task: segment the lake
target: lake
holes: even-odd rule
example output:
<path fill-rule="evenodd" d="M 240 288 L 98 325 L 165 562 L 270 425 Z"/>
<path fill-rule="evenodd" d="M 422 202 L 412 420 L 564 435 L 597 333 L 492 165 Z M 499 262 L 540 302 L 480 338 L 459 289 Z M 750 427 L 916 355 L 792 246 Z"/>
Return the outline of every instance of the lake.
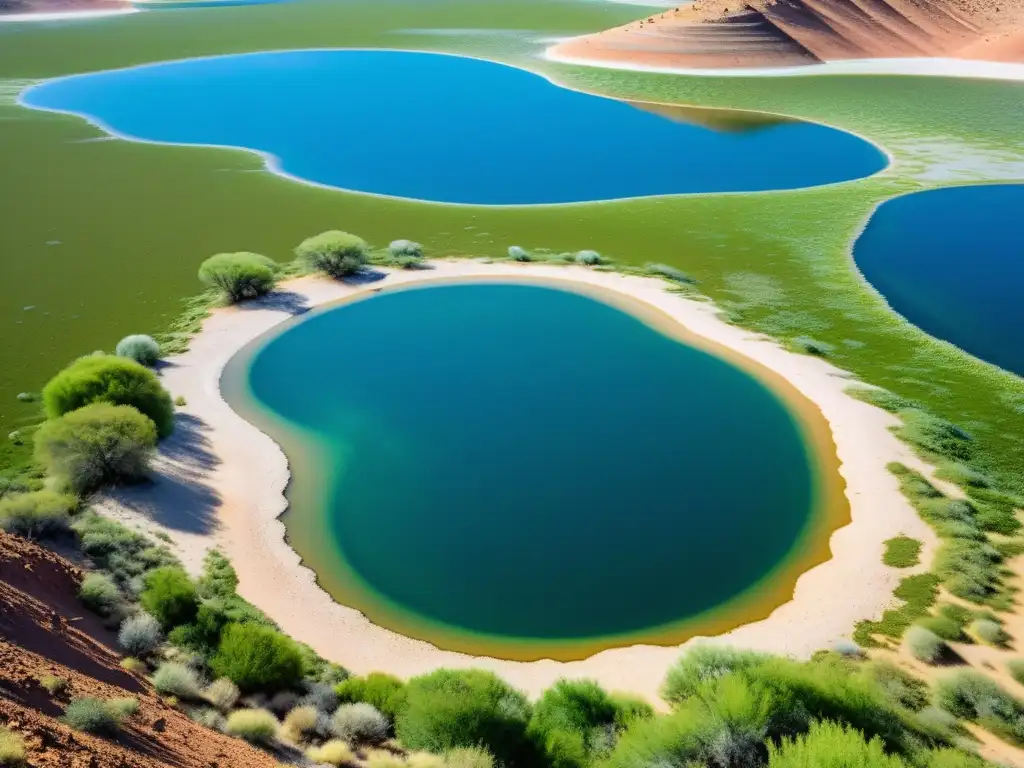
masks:
<path fill-rule="evenodd" d="M 902 196 L 881 204 L 854 247 L 855 262 L 867 280 L 883 295 L 892 308 L 927 333 L 956 345 L 968 353 L 1014 373 L 1024 376 L 1024 342 L 1020 339 L 1024 323 L 1024 256 L 1021 214 L 1024 209 L 1024 185 L 987 185 L 941 189 Z"/>
<path fill-rule="evenodd" d="M 553 204 L 685 193 L 753 191 L 807 187 L 861 178 L 883 169 L 888 159 L 874 145 L 849 133 L 801 120 L 758 124 L 756 130 L 720 130 L 713 120 L 687 122 L 625 103 L 558 87 L 539 75 L 498 63 L 450 55 L 380 50 L 302 50 L 255 53 L 177 61 L 61 78 L 27 89 L 20 99 L 26 106 L 78 114 L 121 136 L 154 142 L 247 148 L 264 154 L 271 168 L 302 181 L 358 192 L 435 202 L 492 205 Z"/>
<path fill-rule="evenodd" d="M 544 285 L 488 282 L 395 290 L 301 317 L 236 355 L 225 376 L 225 395 L 235 408 L 284 446 L 294 470 L 285 522 L 290 542 L 338 602 L 358 608 L 378 624 L 449 648 L 510 658 L 578 658 L 605 647 L 637 642 L 676 643 L 698 631 L 726 629 L 763 614 L 792 595 L 793 582 L 811 558 L 825 559 L 831 523 L 824 512 L 823 464 L 788 406 L 758 378 L 719 357 L 665 335 L 632 314 L 588 296 Z"/>

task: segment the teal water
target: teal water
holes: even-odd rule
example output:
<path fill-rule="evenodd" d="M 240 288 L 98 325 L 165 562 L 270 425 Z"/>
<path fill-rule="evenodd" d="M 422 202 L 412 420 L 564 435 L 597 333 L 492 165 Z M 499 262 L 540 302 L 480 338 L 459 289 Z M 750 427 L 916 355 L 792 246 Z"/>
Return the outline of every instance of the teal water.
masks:
<path fill-rule="evenodd" d="M 240 147 L 263 152 L 272 168 L 298 179 L 342 189 L 437 202 L 496 205 L 564 203 L 693 192 L 732 192 L 805 187 L 865 177 L 886 167 L 886 158 L 875 146 L 851 134 L 816 124 L 792 121 L 740 132 L 678 122 L 613 100 L 564 89 L 535 74 L 492 62 L 439 54 L 372 50 L 310 50 L 255 53 L 171 62 L 55 79 L 26 90 L 20 100 L 26 106 L 72 113 L 89 118 L 116 135 L 155 142 Z"/>
<path fill-rule="evenodd" d="M 286 523 L 290 540 L 329 592 L 387 626 L 381 615 L 402 615 L 402 629 L 440 625 L 476 636 L 556 641 L 630 634 L 678 623 L 722 606 L 764 580 L 795 550 L 816 514 L 815 466 L 799 426 L 783 403 L 752 375 L 715 356 L 664 335 L 628 313 L 587 296 L 539 285 L 478 283 L 393 291 L 303 318 L 257 347 L 241 376 L 258 425 L 286 446 L 295 471 Z M 322 469 L 307 473 L 307 459 Z"/>

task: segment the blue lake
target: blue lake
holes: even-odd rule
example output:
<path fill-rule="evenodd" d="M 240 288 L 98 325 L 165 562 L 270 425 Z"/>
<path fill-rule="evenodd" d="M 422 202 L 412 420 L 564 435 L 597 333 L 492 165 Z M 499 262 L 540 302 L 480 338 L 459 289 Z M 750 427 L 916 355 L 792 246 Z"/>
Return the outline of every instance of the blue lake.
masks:
<path fill-rule="evenodd" d="M 691 125 L 620 102 L 564 89 L 535 74 L 500 64 L 449 55 L 392 51 L 310 50 L 246 54 L 171 62 L 61 78 L 28 89 L 21 97 L 24 105 L 82 115 L 120 135 L 157 142 L 242 147 L 270 155 L 272 167 L 302 180 L 355 191 L 438 202 L 496 205 L 564 203 L 682 193 L 752 191 L 806 187 L 865 177 L 884 168 L 888 160 L 875 146 L 851 134 L 817 124 L 795 121 L 753 126 L 748 130 L 719 130 L 695 120 Z"/>
<path fill-rule="evenodd" d="M 854 258 L 863 275 L 887 300 L 894 310 L 928 333 L 949 342 L 975 356 L 1017 374 L 1024 375 L 1024 341 L 1020 338 L 1024 323 L 1024 230 L 1021 217 L 1024 210 L 1024 185 L 987 185 L 951 188 L 911 194 L 885 202 L 879 207 L 854 247 Z"/>

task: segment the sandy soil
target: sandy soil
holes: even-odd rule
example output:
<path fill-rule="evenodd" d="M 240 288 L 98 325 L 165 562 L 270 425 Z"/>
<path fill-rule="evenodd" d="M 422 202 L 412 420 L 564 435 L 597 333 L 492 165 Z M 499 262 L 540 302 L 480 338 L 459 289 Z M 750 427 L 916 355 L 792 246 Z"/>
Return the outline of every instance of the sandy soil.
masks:
<path fill-rule="evenodd" d="M 894 417 L 844 394 L 850 378 L 820 358 L 789 353 L 772 341 L 720 321 L 711 305 L 667 292 L 661 280 L 552 265 L 442 261 L 428 271 L 394 272 L 371 286 L 354 286 L 318 278 L 303 278 L 286 283 L 278 294 L 245 306 L 215 311 L 186 353 L 168 361 L 162 375 L 173 395 L 186 397 L 175 436 L 162 447 L 154 485 L 120 492 L 105 499 L 102 509 L 144 529 L 172 538 L 177 550 L 195 568 L 208 547 L 219 546 L 239 570 L 240 593 L 274 618 L 284 631 L 359 674 L 381 669 L 405 677 L 440 667 L 487 667 L 534 695 L 562 676 L 593 677 L 609 688 L 634 692 L 654 699 L 668 666 L 679 656 L 679 647 L 638 646 L 608 650 L 578 662 L 513 662 L 447 652 L 371 624 L 361 613 L 333 602 L 285 542 L 283 525 L 276 519 L 286 506 L 283 494 L 289 475 L 287 460 L 275 442 L 233 412 L 220 396 L 219 379 L 226 362 L 242 347 L 276 325 L 307 308 L 386 286 L 450 278 L 534 278 L 610 292 L 652 306 L 706 341 L 724 347 L 779 374 L 820 409 L 832 430 L 853 521 L 831 537 L 832 559 L 808 571 L 798 580 L 793 598 L 761 621 L 740 627 L 713 641 L 804 657 L 849 635 L 858 619 L 876 618 L 893 602 L 892 589 L 907 572 L 890 569 L 881 562 L 884 541 L 902 532 L 925 542 L 922 563 L 929 563 L 937 541 L 907 502 L 885 465 L 892 460 L 929 472 L 889 431 Z"/>

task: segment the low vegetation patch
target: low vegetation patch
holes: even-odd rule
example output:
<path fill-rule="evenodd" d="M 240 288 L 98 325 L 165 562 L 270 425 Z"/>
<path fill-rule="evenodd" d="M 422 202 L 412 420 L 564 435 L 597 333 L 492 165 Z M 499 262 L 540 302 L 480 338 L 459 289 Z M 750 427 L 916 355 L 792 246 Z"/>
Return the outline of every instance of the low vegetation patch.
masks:
<path fill-rule="evenodd" d="M 296 257 L 315 270 L 337 279 L 348 277 L 358 272 L 367 262 L 369 255 L 369 247 L 363 239 L 345 232 L 334 230 L 306 239 L 295 250 Z"/>
<path fill-rule="evenodd" d="M 229 624 L 224 630 L 216 653 L 210 660 L 211 669 L 218 675 L 232 680 L 244 692 L 285 689 L 299 681 L 303 673 L 303 659 L 297 644 L 288 637 L 273 629 L 251 624 Z"/>
<path fill-rule="evenodd" d="M 854 640 L 863 648 L 880 647 L 880 643 L 876 636 L 898 639 L 915 622 L 926 615 L 937 598 L 939 578 L 933 574 L 926 573 L 910 576 L 903 579 L 894 591 L 894 597 L 903 601 L 903 605 L 898 608 L 886 610 L 879 621 L 862 621 L 857 624 L 854 633 Z"/>
<path fill-rule="evenodd" d="M 206 259 L 200 267 L 198 275 L 201 282 L 209 288 L 218 292 L 224 302 L 232 304 L 264 295 L 270 292 L 275 286 L 277 274 L 277 266 L 274 261 L 262 255 L 246 252 L 218 254 Z"/>
<path fill-rule="evenodd" d="M 394 723 L 404 708 L 406 693 L 405 684 L 398 678 L 388 674 L 375 672 L 363 677 L 352 676 L 334 687 L 340 703 L 349 703 L 364 702 L 370 704 L 391 720 Z"/>
<path fill-rule="evenodd" d="M 937 682 L 935 690 L 936 703 L 956 717 L 975 722 L 999 736 L 1018 745 L 1024 744 L 1024 704 L 1009 694 L 994 681 L 974 670 L 962 670 L 941 679 Z"/>
<path fill-rule="evenodd" d="M 388 736 L 390 725 L 386 717 L 372 705 L 365 703 L 350 703 L 340 705 L 331 718 L 331 730 L 337 737 L 350 744 L 355 745 L 365 744 L 374 745 L 382 743 Z"/>
<path fill-rule="evenodd" d="M 49 539 L 67 532 L 71 515 L 77 508 L 78 502 L 74 496 L 56 493 L 49 490 L 41 490 L 33 492 L 9 494 L 0 498 L 0 528 L 10 533 L 33 539 Z"/>
<path fill-rule="evenodd" d="M 5 766 L 15 766 L 20 765 L 26 760 L 27 752 L 24 740 L 20 735 L 6 726 L 0 726 L 0 765 Z"/>
<path fill-rule="evenodd" d="M 160 622 L 150 614 L 142 612 L 123 620 L 118 635 L 118 644 L 124 651 L 132 656 L 139 657 L 147 656 L 158 648 L 163 640 L 163 635 Z"/>
<path fill-rule="evenodd" d="M 152 367 L 158 362 L 161 356 L 160 344 L 150 336 L 139 334 L 124 337 L 117 345 L 115 349 L 115 354 L 120 357 L 125 357 L 145 366 Z"/>
<path fill-rule="evenodd" d="M 306 757 L 314 763 L 340 766 L 355 763 L 356 759 L 355 754 L 347 743 L 339 739 L 335 739 L 326 742 L 320 746 L 310 748 L 306 753 Z"/>
<path fill-rule="evenodd" d="M 901 535 L 886 541 L 883 562 L 890 567 L 905 568 L 916 566 L 920 561 L 921 542 L 915 539 Z"/>
<path fill-rule="evenodd" d="M 936 664 L 948 651 L 948 646 L 939 636 L 922 626 L 913 626 L 906 633 L 904 640 L 905 645 L 912 656 L 919 661 L 929 664 Z"/>
<path fill-rule="evenodd" d="M 108 701 L 92 698 L 81 698 L 71 701 L 65 709 L 62 721 L 74 729 L 89 733 L 109 736 L 115 734 L 119 729 L 124 719 L 134 712 L 126 712 L 126 708 L 121 704 L 120 700 Z"/>
<path fill-rule="evenodd" d="M 232 712 L 227 718 L 225 729 L 227 733 L 238 737 L 255 744 L 265 744 L 271 742 L 276 735 L 279 723 L 273 713 L 265 709 L 245 709 Z"/>
<path fill-rule="evenodd" d="M 157 669 L 152 678 L 153 686 L 159 693 L 176 697 L 180 699 L 193 700 L 201 698 L 202 692 L 202 683 L 197 672 L 188 666 L 177 662 L 168 661 L 161 664 Z"/>

